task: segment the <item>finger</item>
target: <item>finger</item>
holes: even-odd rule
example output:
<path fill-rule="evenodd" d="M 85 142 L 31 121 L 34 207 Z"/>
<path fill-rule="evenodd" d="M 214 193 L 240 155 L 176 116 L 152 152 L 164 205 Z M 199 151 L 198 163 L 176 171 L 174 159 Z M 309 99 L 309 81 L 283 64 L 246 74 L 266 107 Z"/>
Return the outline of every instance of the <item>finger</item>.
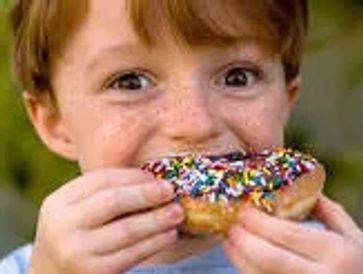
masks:
<path fill-rule="evenodd" d="M 263 273 L 292 273 L 296 274 L 303 273 L 313 273 L 313 269 L 317 266 L 315 263 L 300 256 L 273 244 L 247 231 L 240 225 L 235 225 L 230 231 L 228 236 L 230 241 L 240 254 L 249 262 L 253 265 L 258 265 Z M 281 267 L 283 261 L 283 268 Z"/>
<path fill-rule="evenodd" d="M 183 211 L 180 205 L 175 203 L 173 203 L 161 208 L 143 213 L 134 215 L 121 219 L 115 221 L 96 230 L 90 232 L 89 237 L 93 251 L 95 249 L 95 254 L 102 255 L 115 252 L 134 244 L 153 235 L 172 229 L 183 221 L 184 217 Z"/>
<path fill-rule="evenodd" d="M 121 250 L 110 255 L 104 256 L 95 260 L 99 266 L 94 266 L 95 269 L 108 269 L 110 273 L 124 273 L 130 268 L 144 261 L 159 251 L 167 249 L 171 245 L 176 242 L 177 236 L 176 230 L 171 230 L 153 236 L 126 249 Z"/>
<path fill-rule="evenodd" d="M 223 244 L 224 249 L 226 254 L 234 265 L 235 266 L 239 273 L 250 274 L 262 274 L 262 272 L 257 267 L 253 265 L 242 256 L 239 252 L 237 248 L 235 248 L 233 244 L 227 239 Z"/>
<path fill-rule="evenodd" d="M 362 232 L 354 221 L 348 214 L 341 205 L 333 201 L 325 196 L 321 196 L 316 205 L 312 213 L 319 219 L 326 224 L 329 229 L 335 232 L 346 236 L 355 240 L 362 241 L 363 236 Z"/>
<path fill-rule="evenodd" d="M 90 228 L 99 226 L 111 221 L 124 215 L 156 207 L 170 201 L 174 195 L 174 190 L 170 183 L 166 182 L 153 181 L 145 184 L 126 186 L 104 190 L 85 200 L 78 205 L 74 205 L 74 222 L 78 224 L 82 227 Z"/>
<path fill-rule="evenodd" d="M 243 208 L 239 214 L 239 220 L 246 229 L 251 232 L 268 241 L 285 249 L 292 251 L 312 260 L 317 260 L 325 256 L 327 250 L 342 243 L 343 239 L 334 233 L 326 231 L 322 231 L 309 227 L 304 226 L 298 223 L 274 217 L 254 208 Z"/>
<path fill-rule="evenodd" d="M 113 187 L 118 187 L 127 185 L 140 184 L 145 183 L 151 181 L 155 179 L 153 176 L 146 172 L 138 169 L 130 169 L 132 168 L 125 169 L 109 168 L 109 169 L 93 171 L 86 174 L 78 178 L 63 185 L 57 192 L 60 197 L 68 203 L 71 204 L 77 203 L 95 193 L 103 189 Z"/>

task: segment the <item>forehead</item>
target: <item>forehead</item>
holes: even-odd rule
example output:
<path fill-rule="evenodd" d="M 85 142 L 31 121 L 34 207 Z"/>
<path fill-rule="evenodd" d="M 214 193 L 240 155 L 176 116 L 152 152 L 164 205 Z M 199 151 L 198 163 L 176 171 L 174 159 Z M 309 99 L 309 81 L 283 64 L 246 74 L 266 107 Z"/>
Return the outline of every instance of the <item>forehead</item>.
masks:
<path fill-rule="evenodd" d="M 203 56 L 217 60 L 231 56 L 243 48 L 244 56 L 248 55 L 253 56 L 270 57 L 276 53 L 271 45 L 270 36 L 254 31 L 254 27 L 241 17 L 237 19 L 247 22 L 239 25 L 239 29 L 231 24 L 234 22 L 226 20 L 226 14 L 216 10 L 213 19 L 216 23 L 219 19 L 220 25 L 225 28 L 223 32 L 219 29 L 212 29 L 214 24 L 210 21 L 204 22 L 205 26 L 196 25 L 192 24 L 189 28 L 177 28 L 178 24 L 169 20 L 171 14 L 157 6 L 150 7 L 146 5 L 144 11 L 131 6 L 133 2 L 114 0 L 108 0 L 106 6 L 102 0 L 89 0 L 87 14 L 81 27 L 74 37 L 73 41 L 66 51 L 66 63 L 70 64 L 82 62 L 87 72 L 98 68 L 100 64 L 111 62 L 115 63 L 115 59 L 122 59 L 126 62 L 145 60 L 143 62 L 155 60 L 164 61 L 160 57 L 174 58 L 175 52 L 181 50 L 186 51 L 196 57 L 195 53 L 203 52 Z M 207 28 L 211 28 L 210 33 L 203 37 Z M 155 3 L 162 3 L 161 0 L 149 1 Z M 138 22 L 142 17 L 144 22 Z M 156 17 L 156 13 L 161 14 Z M 134 14 L 139 12 L 143 14 Z"/>
<path fill-rule="evenodd" d="M 241 3 L 245 1 L 233 1 L 229 0 L 219 1 L 196 0 L 192 1 L 173 1 L 155 0 L 151 1 L 133 0 L 108 0 L 106 6 L 103 0 L 88 0 L 85 19 L 78 33 L 82 39 L 94 45 L 101 44 L 106 41 L 112 46 L 112 41 L 124 41 L 130 44 L 140 44 L 149 48 L 169 44 L 173 44 L 187 48 L 195 48 L 212 46 L 219 47 L 229 47 L 239 43 L 255 42 L 267 50 L 276 50 L 275 36 L 264 16 L 260 15 L 261 18 L 255 18 L 248 10 L 248 4 L 242 10 L 242 5 L 238 6 L 231 4 L 237 2 Z M 235 7 L 239 8 L 238 13 Z"/>

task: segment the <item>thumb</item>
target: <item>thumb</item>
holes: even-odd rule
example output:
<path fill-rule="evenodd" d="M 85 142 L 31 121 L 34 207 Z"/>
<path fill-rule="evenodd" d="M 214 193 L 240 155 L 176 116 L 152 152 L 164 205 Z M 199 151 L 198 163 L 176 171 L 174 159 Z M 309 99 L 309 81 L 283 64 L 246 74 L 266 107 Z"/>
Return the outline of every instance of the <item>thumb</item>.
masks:
<path fill-rule="evenodd" d="M 312 213 L 316 217 L 320 220 L 331 230 L 339 234 L 341 234 L 353 239 L 356 240 L 362 241 L 363 234 L 359 227 L 340 204 L 334 201 L 323 195 L 319 199 Z"/>

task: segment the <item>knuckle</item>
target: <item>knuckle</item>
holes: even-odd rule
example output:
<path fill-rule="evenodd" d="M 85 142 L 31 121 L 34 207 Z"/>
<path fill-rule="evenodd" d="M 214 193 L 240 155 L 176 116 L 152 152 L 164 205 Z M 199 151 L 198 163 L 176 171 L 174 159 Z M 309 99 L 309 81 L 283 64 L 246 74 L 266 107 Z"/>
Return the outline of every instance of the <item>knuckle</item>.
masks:
<path fill-rule="evenodd" d="M 50 195 L 44 199 L 40 208 L 39 216 L 38 229 L 40 229 L 44 232 L 46 232 L 46 235 L 50 235 L 49 238 L 53 237 L 58 238 L 62 235 L 67 225 L 67 221 L 65 221 L 65 214 L 62 213 L 62 207 L 58 205 L 54 195 Z M 58 216 L 63 216 L 63 220 L 61 223 Z"/>
<path fill-rule="evenodd" d="M 148 203 L 153 203 L 155 200 L 155 191 L 154 189 L 150 187 L 150 183 L 149 185 L 141 185 L 139 189 L 139 191 L 141 198 L 145 203 L 150 204 Z"/>
<path fill-rule="evenodd" d="M 152 212 L 152 223 L 153 223 L 155 227 L 160 227 L 164 228 L 172 226 L 174 224 L 178 224 L 182 217 L 181 214 L 182 214 L 179 210 L 176 205 L 172 204 L 167 206 L 156 211 Z"/>
<path fill-rule="evenodd" d="M 158 204 L 168 196 L 168 191 L 169 190 L 162 186 L 160 182 L 155 182 L 146 184 L 140 186 L 140 193 L 142 197 L 143 200 L 148 204 Z"/>
<path fill-rule="evenodd" d="M 40 215 L 43 216 L 48 216 L 52 215 L 53 211 L 55 210 L 57 206 L 56 205 L 56 199 L 54 194 L 50 194 L 50 195 L 46 197 L 43 201 L 41 205 L 40 211 Z"/>
<path fill-rule="evenodd" d="M 152 218 L 152 222 L 157 226 L 161 226 L 165 223 L 168 216 L 168 213 L 166 209 L 162 209 L 151 213 Z"/>
<path fill-rule="evenodd" d="M 160 230 L 168 227 L 168 225 L 170 222 L 170 220 L 168 224 L 168 219 L 165 217 L 167 216 L 164 208 L 155 212 L 152 212 L 150 215 L 150 226 L 155 230 Z"/>
<path fill-rule="evenodd" d="M 123 227 L 121 231 L 120 232 L 120 240 L 126 243 L 131 241 L 135 239 L 138 235 L 135 231 L 134 229 L 135 225 L 133 221 L 129 220 L 125 220 L 123 224 Z"/>
<path fill-rule="evenodd" d="M 122 200 L 122 190 L 121 190 L 117 188 L 109 191 L 105 194 L 102 200 L 102 203 L 106 205 L 110 211 L 115 212 L 119 210 L 121 205 Z"/>
<path fill-rule="evenodd" d="M 78 269 L 78 268 L 81 263 L 80 257 L 77 257 L 77 252 L 75 249 L 74 245 L 72 244 L 68 241 L 64 240 L 62 244 L 62 248 L 59 250 L 58 254 L 58 258 L 61 264 L 62 265 L 66 267 L 68 269 Z"/>
<path fill-rule="evenodd" d="M 139 261 L 145 258 L 146 256 L 147 250 L 145 250 L 141 247 L 137 245 L 132 249 L 132 255 L 135 260 L 136 258 L 136 261 Z"/>
<path fill-rule="evenodd" d="M 290 246 L 296 245 L 301 243 L 301 234 L 300 234 L 293 230 L 286 230 L 285 232 L 281 234 L 281 233 L 275 235 L 275 237 L 280 237 L 284 239 L 280 240 L 284 242 L 284 243 L 288 243 L 292 245 Z"/>

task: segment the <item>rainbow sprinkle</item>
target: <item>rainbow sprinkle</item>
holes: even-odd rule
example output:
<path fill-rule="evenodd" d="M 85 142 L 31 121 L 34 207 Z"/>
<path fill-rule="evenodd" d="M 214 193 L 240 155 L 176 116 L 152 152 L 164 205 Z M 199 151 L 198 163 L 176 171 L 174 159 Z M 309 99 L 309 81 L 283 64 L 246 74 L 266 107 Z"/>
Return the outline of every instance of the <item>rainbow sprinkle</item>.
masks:
<path fill-rule="evenodd" d="M 261 152 L 250 152 L 246 153 L 236 152 L 219 156 L 212 156 L 192 155 L 168 157 L 160 160 L 147 162 L 142 169 L 153 173 L 156 178 L 167 180 L 175 186 L 176 190 L 176 200 L 184 196 L 188 196 L 205 201 L 214 202 L 223 202 L 227 203 L 231 200 L 240 199 L 253 202 L 257 206 L 263 208 L 268 212 L 272 212 L 274 205 L 274 196 L 272 191 L 292 184 L 296 178 L 314 169 L 318 161 L 310 155 L 288 148 L 277 148 L 272 150 L 265 150 Z"/>

